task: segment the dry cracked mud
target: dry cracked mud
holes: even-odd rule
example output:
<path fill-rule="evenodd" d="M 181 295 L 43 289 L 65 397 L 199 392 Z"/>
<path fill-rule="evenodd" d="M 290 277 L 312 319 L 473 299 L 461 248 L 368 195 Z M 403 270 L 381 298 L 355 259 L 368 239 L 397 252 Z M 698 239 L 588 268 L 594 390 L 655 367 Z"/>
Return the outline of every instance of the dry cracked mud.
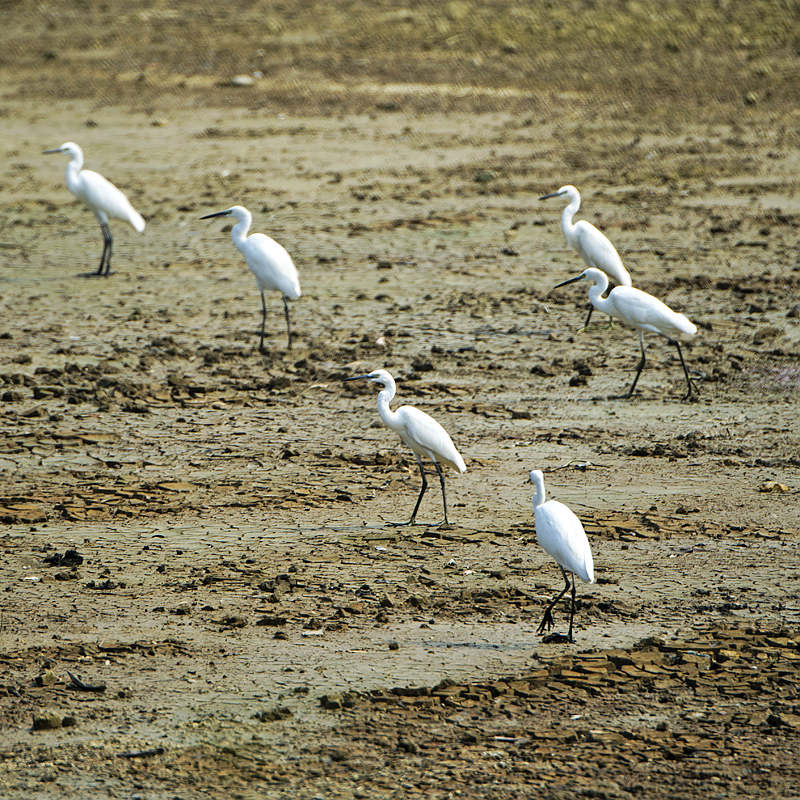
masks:
<path fill-rule="evenodd" d="M 0 173 L 0 798 L 660 798 L 799 797 L 800 423 L 800 230 L 797 10 L 777 2 L 699 3 L 433 4 L 108 3 L 5 6 L 0 75 L 4 151 Z M 689 316 L 700 330 L 684 351 L 700 396 L 687 403 L 678 355 L 662 340 L 648 336 L 648 363 L 631 400 L 610 399 L 630 384 L 639 354 L 636 333 L 596 316 L 584 332 L 585 285 L 548 289 L 583 269 L 559 231 L 559 202 L 536 200 L 566 182 L 583 190 L 581 213 L 615 242 L 636 284 Z M 598 583 L 579 586 L 575 644 L 545 644 L 535 632 L 545 604 L 562 585 L 558 569 L 536 544 L 527 472 L 543 468 L 549 491 L 581 516 L 592 544 Z M 448 478 L 451 525 L 444 527 L 435 479 L 413 528 L 390 526 L 409 515 L 419 486 L 414 458 L 377 419 L 374 387 L 341 380 L 379 366 L 397 375 L 398 401 L 416 404 L 444 423 L 467 462 L 468 473 Z M 280 298 L 268 294 L 267 354 L 257 353 L 260 299 L 224 221 L 198 218 L 235 202 L 253 210 L 255 227 L 284 243 L 298 266 L 304 295 L 292 305 L 296 347 L 288 353 Z M 88 164 L 124 188 L 148 222 L 143 236 L 115 221 L 112 276 L 93 280 L 103 241 L 94 219 L 63 186 L 64 159 L 40 153 L 71 138 L 83 146 Z"/>

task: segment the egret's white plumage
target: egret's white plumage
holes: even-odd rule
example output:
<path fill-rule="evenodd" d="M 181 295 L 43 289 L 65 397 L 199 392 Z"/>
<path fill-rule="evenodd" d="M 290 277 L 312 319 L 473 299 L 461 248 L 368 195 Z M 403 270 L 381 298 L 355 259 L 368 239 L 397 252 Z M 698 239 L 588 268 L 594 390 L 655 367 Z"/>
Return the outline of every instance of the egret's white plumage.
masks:
<path fill-rule="evenodd" d="M 231 236 L 234 244 L 244 256 L 247 264 L 256 279 L 262 302 L 262 320 L 259 349 L 263 353 L 263 346 L 266 309 L 264 294 L 265 290 L 277 290 L 281 292 L 284 304 L 288 338 L 288 349 L 292 347 L 292 337 L 287 300 L 300 298 L 301 292 L 298 274 L 291 257 L 284 247 L 268 236 L 258 233 L 247 235 L 252 223 L 252 215 L 246 207 L 236 205 L 230 208 L 200 217 L 206 219 L 222 216 L 233 216 L 236 222 L 231 231 Z"/>
<path fill-rule="evenodd" d="M 384 425 L 397 433 L 401 439 L 415 454 L 422 479 L 422 487 L 412 514 L 409 524 L 413 524 L 423 495 L 427 487 L 427 481 L 421 458 L 427 458 L 433 461 L 440 479 L 444 510 L 444 523 L 448 522 L 446 505 L 445 482 L 440 463 L 448 465 L 460 473 L 466 472 L 466 464 L 445 429 L 429 415 L 413 406 L 405 405 L 393 411 L 390 404 L 396 393 L 396 385 L 393 377 L 387 370 L 379 369 L 368 374 L 356 376 L 345 380 L 367 379 L 384 387 L 379 393 L 377 403 L 379 415 Z"/>
<path fill-rule="evenodd" d="M 579 254 L 586 265 L 604 270 L 618 285 L 631 286 L 632 282 L 630 276 L 613 244 L 602 232 L 589 222 L 583 220 L 573 223 L 574 216 L 580 208 L 581 198 L 577 188 L 571 185 L 564 185 L 555 192 L 542 196 L 540 200 L 566 195 L 570 203 L 562 211 L 561 222 L 562 230 L 568 244 Z M 590 304 L 584 327 L 588 327 L 594 307 Z"/>
<path fill-rule="evenodd" d="M 582 524 L 576 515 L 564 504 L 553 499 L 547 502 L 542 470 L 532 470 L 528 477 L 535 487 L 533 503 L 537 541 L 542 548 L 557 561 L 560 567 L 566 583 L 564 590 L 548 605 L 538 630 L 539 634 L 552 627 L 552 608 L 570 588 L 570 583 L 567 573 L 573 573 L 571 612 L 567 640 L 572 641 L 573 620 L 575 608 L 575 575 L 589 583 L 594 583 L 594 572 L 593 559 L 589 542 Z"/>
<path fill-rule="evenodd" d="M 608 279 L 604 272 L 595 268 L 588 268 L 579 275 L 557 285 L 554 289 L 582 279 L 590 281 L 591 285 L 588 292 L 593 307 L 612 316 L 625 324 L 638 330 L 640 339 L 641 357 L 633 383 L 625 396 L 629 396 L 633 393 L 640 374 L 645 364 L 644 332 L 658 333 L 668 339 L 677 348 L 688 386 L 686 398 L 690 397 L 695 390 L 686 367 L 679 341 L 689 339 L 696 334 L 697 328 L 685 315 L 674 311 L 656 297 L 630 286 L 616 286 L 606 297 L 602 297 L 608 286 Z"/>
<path fill-rule="evenodd" d="M 66 168 L 66 185 L 71 192 L 93 211 L 100 224 L 104 240 L 104 246 L 100 264 L 96 274 L 109 274 L 113 241 L 109 226 L 109 218 L 118 218 L 131 224 L 138 233 L 145 229 L 145 222 L 141 215 L 135 210 L 123 192 L 97 172 L 82 169 L 84 158 L 82 150 L 75 142 L 66 142 L 59 147 L 43 151 L 47 154 L 63 152 L 69 154 L 71 159 Z"/>
<path fill-rule="evenodd" d="M 584 220 L 573 222 L 573 218 L 580 208 L 581 200 L 579 191 L 573 185 L 564 185 L 554 192 L 540 197 L 540 200 L 566 195 L 570 203 L 562 211 L 561 222 L 562 230 L 567 242 L 581 257 L 587 266 L 600 268 L 619 285 L 632 286 L 631 278 L 616 249 L 609 239 L 595 226 Z"/>

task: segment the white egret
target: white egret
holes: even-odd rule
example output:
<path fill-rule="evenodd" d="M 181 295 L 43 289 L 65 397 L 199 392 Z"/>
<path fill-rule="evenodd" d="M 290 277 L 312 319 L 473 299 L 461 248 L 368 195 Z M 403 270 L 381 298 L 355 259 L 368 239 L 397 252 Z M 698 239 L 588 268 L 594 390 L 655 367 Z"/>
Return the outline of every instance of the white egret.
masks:
<path fill-rule="evenodd" d="M 412 406 L 406 405 L 400 407 L 395 411 L 391 411 L 390 404 L 396 393 L 396 385 L 392 375 L 386 370 L 380 369 L 367 374 L 344 379 L 347 381 L 365 379 L 382 385 L 383 389 L 379 392 L 377 403 L 379 415 L 384 425 L 397 433 L 401 439 L 415 454 L 422 480 L 422 486 L 409 522 L 400 524 L 414 524 L 417 512 L 428 484 L 421 457 L 427 457 L 433 461 L 440 480 L 444 512 L 444 524 L 448 524 L 444 475 L 439 461 L 462 473 L 466 471 L 464 460 L 454 445 L 448 433 L 439 423 L 426 413 Z"/>
<path fill-rule="evenodd" d="M 233 216 L 237 221 L 231 232 L 232 241 L 245 258 L 248 266 L 254 275 L 261 295 L 262 311 L 259 351 L 264 353 L 263 343 L 264 339 L 266 314 L 265 290 L 271 289 L 280 291 L 283 299 L 288 339 L 288 349 L 292 348 L 292 336 L 289 313 L 288 299 L 298 299 L 301 295 L 298 273 L 291 257 L 284 247 L 270 237 L 259 233 L 247 235 L 252 223 L 252 215 L 246 207 L 236 205 L 230 208 L 203 216 L 201 220 L 223 216 Z"/>
<path fill-rule="evenodd" d="M 645 363 L 645 349 L 643 339 L 643 332 L 651 332 L 660 334 L 676 347 L 681 361 L 688 388 L 684 399 L 690 399 L 696 390 L 691 380 L 678 339 L 689 339 L 696 334 L 698 328 L 683 314 L 675 312 L 654 296 L 630 286 L 617 286 L 604 298 L 603 294 L 608 287 L 608 279 L 603 271 L 590 267 L 577 276 L 560 283 L 551 290 L 584 279 L 590 280 L 591 285 L 588 292 L 593 307 L 612 316 L 625 324 L 638 330 L 640 342 L 641 356 L 633 382 L 627 393 L 621 396 L 625 398 L 632 396 Z"/>
<path fill-rule="evenodd" d="M 580 208 L 581 200 L 579 191 L 572 185 L 564 185 L 554 192 L 540 197 L 540 200 L 566 195 L 569 202 L 562 212 L 561 223 L 563 233 L 568 243 L 581 257 L 587 267 L 595 267 L 601 269 L 620 286 L 632 286 L 631 278 L 613 244 L 600 230 L 590 223 L 583 220 L 573 223 L 574 216 Z M 584 328 L 588 325 L 594 307 L 590 305 Z"/>
<path fill-rule="evenodd" d="M 82 169 L 84 159 L 82 149 L 75 142 L 66 142 L 59 147 L 43 151 L 47 154 L 64 152 L 70 155 L 71 159 L 66 168 L 66 185 L 71 192 L 93 211 L 100 224 L 104 243 L 99 268 L 95 274 L 109 276 L 113 241 L 109 225 L 109 217 L 121 219 L 130 223 L 138 233 L 145 229 L 145 222 L 140 214 L 134 209 L 124 193 L 97 172 Z"/>
<path fill-rule="evenodd" d="M 542 470 L 532 470 L 529 474 L 529 480 L 535 487 L 533 502 L 537 541 L 542 548 L 555 559 L 561 569 L 565 582 L 565 587 L 547 607 L 537 631 L 540 635 L 546 628 L 549 632 L 553 625 L 552 609 L 571 587 L 571 602 L 568 634 L 553 634 L 547 637 L 546 641 L 573 641 L 573 622 L 575 610 L 575 575 L 589 583 L 594 583 L 594 572 L 593 559 L 589 542 L 582 524 L 576 515 L 564 504 L 555 500 L 544 501 L 546 496 Z M 571 585 L 567 572 L 572 574 Z"/>

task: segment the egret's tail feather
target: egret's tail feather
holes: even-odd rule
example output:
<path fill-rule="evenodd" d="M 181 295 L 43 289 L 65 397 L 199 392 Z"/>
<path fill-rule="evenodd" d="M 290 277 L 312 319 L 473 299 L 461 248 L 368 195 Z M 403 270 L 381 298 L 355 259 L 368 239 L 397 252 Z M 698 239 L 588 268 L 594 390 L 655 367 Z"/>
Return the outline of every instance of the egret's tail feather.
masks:
<path fill-rule="evenodd" d="M 685 336 L 690 337 L 694 336 L 697 332 L 697 327 L 683 314 L 676 314 L 677 318 L 676 323 L 680 330 Z"/>
<path fill-rule="evenodd" d="M 579 576 L 589 583 L 594 583 L 595 581 L 593 559 L 591 552 L 587 552 L 584 565 L 584 574 Z"/>
<path fill-rule="evenodd" d="M 129 216 L 129 220 L 130 224 L 134 227 L 137 232 L 143 232 L 145 228 L 145 221 L 139 213 L 132 208 Z"/>

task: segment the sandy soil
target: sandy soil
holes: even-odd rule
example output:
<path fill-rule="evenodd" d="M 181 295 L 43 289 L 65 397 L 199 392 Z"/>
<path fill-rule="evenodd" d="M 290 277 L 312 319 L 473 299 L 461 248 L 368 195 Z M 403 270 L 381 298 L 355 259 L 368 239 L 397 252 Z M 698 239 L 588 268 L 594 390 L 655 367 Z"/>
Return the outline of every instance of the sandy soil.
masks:
<path fill-rule="evenodd" d="M 798 62 L 771 3 L 756 4 L 760 16 L 716 21 L 739 36 L 728 50 L 702 2 L 692 28 L 671 27 L 668 12 L 639 33 L 652 62 L 623 74 L 626 28 L 597 29 L 599 92 L 589 74 L 547 82 L 540 69 L 558 63 L 560 40 L 552 31 L 536 47 L 521 7 L 498 6 L 492 42 L 467 38 L 470 3 L 452 2 L 443 12 L 337 5 L 316 9 L 288 4 L 263 15 L 263 42 L 239 15 L 232 31 L 266 54 L 248 62 L 238 51 L 208 45 L 223 23 L 208 7 L 152 5 L 115 23 L 116 2 L 91 10 L 92 26 L 75 10 L 9 11 L 0 82 L 5 151 L 0 176 L 0 468 L 0 798 L 800 797 L 799 663 L 800 309 L 798 117 L 790 83 Z M 638 357 L 636 333 L 598 318 L 582 333 L 586 285 L 547 290 L 583 268 L 560 234 L 560 203 L 536 198 L 569 181 L 584 190 L 582 216 L 610 235 L 637 284 L 695 320 L 700 333 L 684 350 L 700 396 L 688 403 L 678 355 L 664 341 L 649 336 L 648 363 L 632 400 L 610 400 L 631 382 Z M 580 514 L 592 542 L 598 583 L 580 586 L 574 645 L 545 644 L 535 632 L 545 604 L 562 585 L 557 568 L 536 544 L 527 471 L 543 468 L 550 493 Z M 398 378 L 398 402 L 414 403 L 442 421 L 467 461 L 468 473 L 447 479 L 451 526 L 443 526 L 435 476 L 413 528 L 390 526 L 410 515 L 419 485 L 414 459 L 377 420 L 374 387 L 341 380 L 381 366 Z M 293 254 L 305 293 L 292 306 L 296 346 L 288 353 L 280 299 L 268 295 L 267 355 L 258 354 L 259 295 L 223 221 L 198 218 L 236 202 L 254 211 L 254 230 L 270 233 Z M 90 167 L 122 186 L 149 223 L 143 235 L 114 222 L 113 273 L 107 280 L 83 277 L 99 262 L 102 241 L 95 220 L 63 186 L 64 157 L 39 155 L 69 138 L 81 143 Z M 263 75 L 248 87 L 228 87 L 231 76 L 258 68 Z M 396 34 L 408 57 L 406 66 L 379 35 Z M 565 64 L 576 65 L 582 50 L 563 39 Z M 186 39 L 165 53 L 164 37 L 183 27 Z M 616 18 L 632 26 L 638 11 L 625 6 Z M 712 43 L 705 77 L 697 54 Z M 568 5 L 594 19 L 593 6 Z"/>

